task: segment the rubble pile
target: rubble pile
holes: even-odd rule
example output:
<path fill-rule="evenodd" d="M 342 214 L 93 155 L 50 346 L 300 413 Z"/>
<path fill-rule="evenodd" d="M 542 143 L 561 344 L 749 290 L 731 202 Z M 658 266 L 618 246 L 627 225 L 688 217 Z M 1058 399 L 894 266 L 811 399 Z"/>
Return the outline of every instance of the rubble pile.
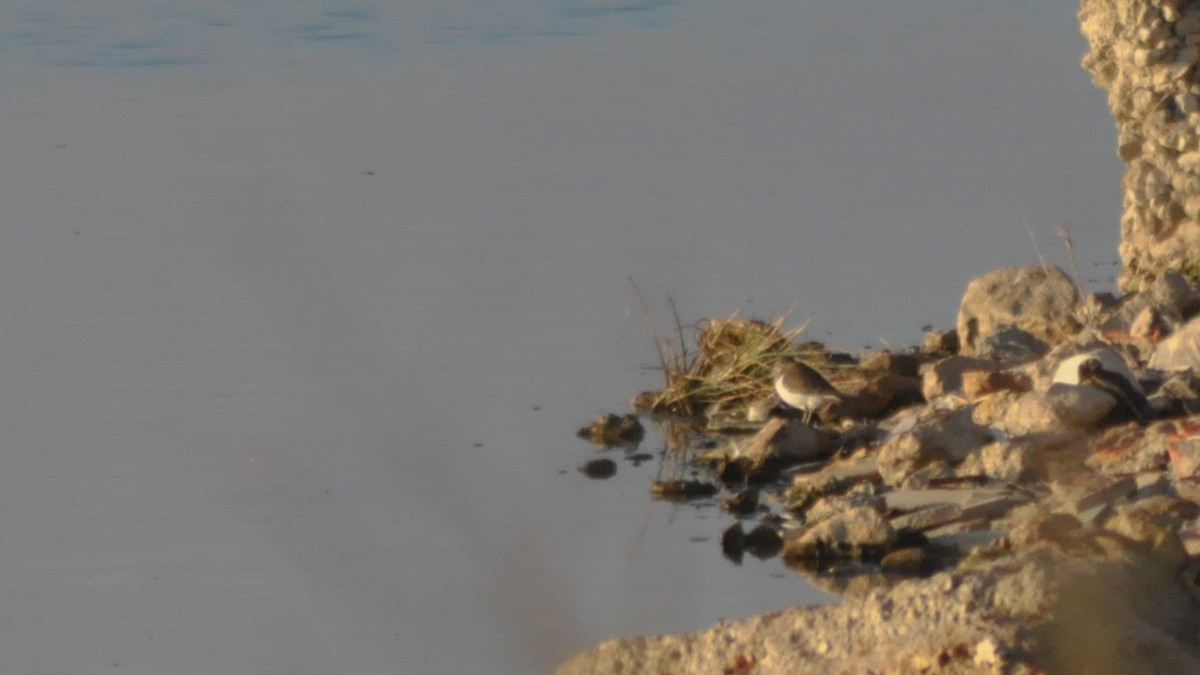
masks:
<path fill-rule="evenodd" d="M 1200 672 L 1200 611 L 1194 598 L 1200 561 L 1200 368 L 1200 293 L 1172 273 L 1120 299 L 1102 293 L 1083 298 L 1060 270 L 1038 267 L 997 270 L 969 284 L 954 331 L 932 331 L 921 350 L 865 354 L 852 362 L 859 376 L 809 424 L 779 403 L 755 433 L 696 450 L 697 461 L 711 469 L 711 491 L 735 520 L 720 541 L 726 557 L 781 555 L 787 564 L 845 600 L 840 606 L 805 608 L 723 625 L 697 634 L 615 640 L 572 658 L 559 672 L 1039 672 Z"/>

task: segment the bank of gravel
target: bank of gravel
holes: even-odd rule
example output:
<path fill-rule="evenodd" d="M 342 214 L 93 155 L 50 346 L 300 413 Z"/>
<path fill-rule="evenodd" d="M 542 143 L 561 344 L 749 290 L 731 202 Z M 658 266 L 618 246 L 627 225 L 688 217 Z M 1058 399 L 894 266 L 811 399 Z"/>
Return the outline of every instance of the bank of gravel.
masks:
<path fill-rule="evenodd" d="M 727 550 L 745 545 L 742 522 L 754 527 L 758 542 L 774 538 L 778 545 L 754 548 L 752 554 L 781 556 L 815 583 L 843 597 L 838 605 L 800 608 L 718 625 L 700 633 L 618 638 L 569 658 L 558 673 L 645 673 L 1200 672 L 1200 615 L 1195 597 L 1200 558 L 1200 310 L 1200 293 L 1179 275 L 1167 275 L 1137 294 L 1079 296 L 1075 284 L 1059 270 L 1036 267 L 996 270 L 967 287 L 955 331 L 935 332 L 920 350 L 838 359 L 842 394 L 811 427 L 779 409 L 751 435 L 703 452 L 712 490 L 738 521 L 722 540 Z M 842 563 L 883 571 L 851 579 L 827 572 Z M 747 404 L 747 425 L 756 406 Z"/>

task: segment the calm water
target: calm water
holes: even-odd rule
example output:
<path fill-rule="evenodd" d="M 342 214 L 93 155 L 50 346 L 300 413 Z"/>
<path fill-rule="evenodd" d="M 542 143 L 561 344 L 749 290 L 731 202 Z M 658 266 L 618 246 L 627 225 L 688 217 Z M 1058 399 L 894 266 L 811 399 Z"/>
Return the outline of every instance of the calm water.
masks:
<path fill-rule="evenodd" d="M 728 565 L 715 542 L 726 519 L 710 510 L 649 503 L 655 464 L 622 465 L 614 480 L 591 483 L 574 470 L 595 453 L 573 430 L 657 383 L 652 346 L 628 278 L 635 279 L 666 332 L 671 297 L 687 321 L 737 312 L 768 319 L 794 306 L 792 324 L 811 319 L 808 335 L 842 348 L 914 343 L 923 324 L 950 325 L 967 280 L 1000 265 L 1067 261 L 1054 228 L 1069 225 L 1088 284 L 1107 289 L 1114 267 L 1121 170 L 1102 93 L 1090 88 L 1071 3 L 737 3 L 679 0 L 359 2 L 0 2 L 0 317 L 0 427 L 5 431 L 0 461 L 0 671 L 30 673 L 543 673 L 572 651 L 616 634 L 697 629 L 719 620 L 828 599 L 774 561 Z"/>

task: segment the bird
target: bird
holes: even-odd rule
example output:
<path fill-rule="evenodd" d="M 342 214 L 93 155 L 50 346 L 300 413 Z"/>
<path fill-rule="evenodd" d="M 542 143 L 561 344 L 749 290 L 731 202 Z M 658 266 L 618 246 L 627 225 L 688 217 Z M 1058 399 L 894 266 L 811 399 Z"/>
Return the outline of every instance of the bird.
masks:
<path fill-rule="evenodd" d="M 825 405 L 843 400 L 841 393 L 828 382 L 819 372 L 799 361 L 789 358 L 781 358 L 775 362 L 773 370 L 775 392 L 786 405 L 805 412 L 804 423 L 809 424 L 814 413 Z"/>
<path fill-rule="evenodd" d="M 1091 358 L 1081 362 L 1078 368 L 1079 383 L 1097 388 L 1109 394 L 1136 419 L 1139 425 L 1144 426 L 1148 425 L 1150 414 L 1150 406 L 1145 396 L 1124 375 L 1105 369 L 1098 358 Z"/>

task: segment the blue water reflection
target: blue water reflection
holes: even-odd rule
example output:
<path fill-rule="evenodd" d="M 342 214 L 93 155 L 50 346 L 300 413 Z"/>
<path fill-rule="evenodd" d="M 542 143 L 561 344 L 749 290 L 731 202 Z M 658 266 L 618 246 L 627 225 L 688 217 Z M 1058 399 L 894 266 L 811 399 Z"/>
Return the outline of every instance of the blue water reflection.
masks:
<path fill-rule="evenodd" d="M 292 59 L 295 47 L 318 46 L 356 57 L 393 55 L 413 44 L 493 44 L 595 34 L 614 24 L 650 28 L 667 26 L 670 10 L 679 4 L 672 0 L 556 0 L 552 2 L 511 1 L 502 3 L 457 2 L 409 4 L 398 8 L 386 3 L 358 3 L 332 8 L 326 3 L 259 2 L 255 3 L 198 2 L 178 7 L 143 0 L 90 5 L 62 1 L 15 6 L 0 14 L 6 28 L 0 35 L 0 53 L 42 65 L 120 67 L 187 65 Z"/>

